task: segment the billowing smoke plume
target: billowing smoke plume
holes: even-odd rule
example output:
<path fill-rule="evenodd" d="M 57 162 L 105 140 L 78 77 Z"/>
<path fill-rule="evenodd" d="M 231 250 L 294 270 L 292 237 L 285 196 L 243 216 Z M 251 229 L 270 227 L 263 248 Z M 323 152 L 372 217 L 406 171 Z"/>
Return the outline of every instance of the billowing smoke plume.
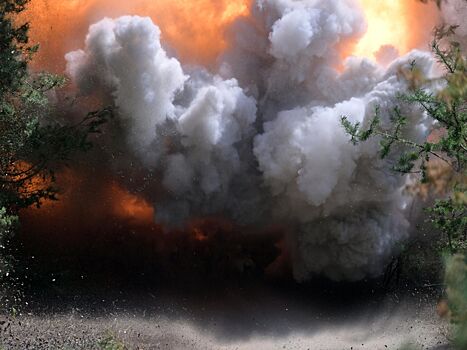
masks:
<path fill-rule="evenodd" d="M 415 51 L 396 59 L 397 51 L 388 46 L 381 50 L 379 64 L 357 56 L 341 61 L 341 52 L 365 33 L 363 12 L 354 0 L 257 0 L 253 5 L 250 17 L 238 20 L 228 32 L 231 49 L 221 57 L 217 75 L 199 67 L 185 66 L 175 58 L 169 57 L 161 43 L 161 31 L 149 18 L 135 17 L 106 19 L 90 27 L 84 49 L 67 54 L 68 71 L 83 92 L 105 91 L 111 95 L 118 112 L 118 122 L 125 132 L 125 142 L 133 154 L 149 169 L 156 174 L 165 191 L 164 196 L 154 196 L 157 221 L 169 225 L 182 225 L 194 217 L 221 215 L 243 225 L 281 224 L 289 228 L 289 242 L 294 258 L 294 272 L 297 279 L 304 280 L 315 274 L 323 274 L 335 280 L 352 280 L 378 275 L 400 241 L 408 236 L 407 210 L 411 202 L 401 194 L 406 178 L 391 172 L 390 164 L 394 159 L 379 160 L 377 140 L 354 147 L 340 124 L 341 116 L 346 115 L 351 121 L 366 124 L 372 119 L 376 106 L 381 106 L 383 123 L 388 123 L 391 109 L 398 103 L 396 95 L 410 86 L 401 72 L 410 69 L 413 60 L 426 76 L 431 75 L 432 59 L 428 53 Z M 427 130 L 423 113 L 415 107 L 405 107 L 404 111 L 413 121 L 410 136 L 422 140 Z"/>

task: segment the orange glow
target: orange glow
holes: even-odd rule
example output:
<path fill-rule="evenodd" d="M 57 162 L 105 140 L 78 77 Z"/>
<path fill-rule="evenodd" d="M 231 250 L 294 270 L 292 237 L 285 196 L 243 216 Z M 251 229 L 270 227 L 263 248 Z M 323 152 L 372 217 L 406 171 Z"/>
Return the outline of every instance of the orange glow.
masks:
<path fill-rule="evenodd" d="M 34 206 L 27 209 L 28 211 L 35 212 L 39 215 L 50 216 L 58 216 L 62 215 L 64 210 L 72 203 L 72 193 L 67 189 L 72 188 L 79 187 L 81 179 L 77 173 L 68 168 L 62 168 L 57 176 L 59 177 L 59 183 L 54 183 L 45 180 L 40 177 L 33 179 L 32 186 L 34 186 L 33 190 L 42 190 L 52 185 L 54 187 L 58 189 L 56 196 L 58 200 L 42 199 L 40 203 L 40 209 Z M 67 190 L 61 188 L 66 186 Z M 31 188 L 27 189 L 31 191 Z"/>
<path fill-rule="evenodd" d="M 38 168 L 33 166 L 31 163 L 24 161 L 17 161 L 10 166 L 8 170 L 8 180 L 14 183 L 20 184 L 18 191 L 19 194 L 24 200 L 42 191 L 46 191 L 52 184 L 51 178 L 45 173 L 41 172 Z M 51 202 L 49 199 L 42 199 L 40 204 Z"/>
<path fill-rule="evenodd" d="M 382 45 L 391 45 L 398 49 L 400 54 L 404 54 L 415 48 L 427 49 L 432 31 L 436 24 L 438 19 L 438 13 L 435 4 L 423 4 L 413 0 L 359 0 L 363 8 L 367 19 L 368 26 L 366 34 L 358 43 L 353 51 L 353 55 L 372 58 Z"/>
<path fill-rule="evenodd" d="M 354 54 L 361 56 L 371 57 L 377 51 L 381 45 L 388 44 L 395 46 L 401 52 L 407 51 L 408 44 L 407 41 L 407 24 L 403 14 L 404 14 L 406 0 L 380 0 L 376 1 L 372 0 L 361 0 L 363 6 L 365 10 L 368 26 L 367 32 L 363 38 L 357 45 Z"/>
<path fill-rule="evenodd" d="M 67 52 L 83 47 L 83 41 L 90 25 L 105 17 L 117 17 L 123 15 L 133 15 L 150 16 L 161 29 L 164 42 L 171 53 L 179 57 L 183 62 L 212 65 L 219 54 L 228 46 L 224 36 L 225 29 L 238 17 L 248 15 L 252 0 L 136 0 L 125 2 L 106 0 L 32 0 L 25 18 L 31 22 L 31 36 L 32 42 L 41 44 L 41 48 L 34 61 L 35 68 L 62 73 L 65 65 L 64 56 Z M 383 45 L 391 45 L 397 48 L 401 55 L 415 48 L 426 48 L 431 36 L 431 30 L 438 22 L 438 12 L 434 3 L 424 4 L 414 0 L 359 0 L 368 20 L 368 31 L 351 52 L 355 55 L 373 58 L 376 51 Z"/>
<path fill-rule="evenodd" d="M 56 186 L 59 188 L 58 201 L 44 200 L 41 203 L 41 208 L 31 207 L 25 211 L 32 216 L 40 216 L 39 220 L 60 220 L 60 218 L 73 217 L 82 217 L 91 222 L 98 222 L 106 217 L 112 217 L 131 222 L 140 225 L 152 225 L 154 222 L 154 208 L 150 203 L 140 196 L 131 193 L 118 183 L 113 181 L 109 182 L 99 179 L 96 183 L 92 183 L 92 179 L 85 172 L 81 173 L 69 168 L 63 168 L 58 175 L 59 182 Z M 44 188 L 43 183 L 37 183 L 38 189 Z"/>
<path fill-rule="evenodd" d="M 194 228 L 193 231 L 194 238 L 198 241 L 202 242 L 203 241 L 207 240 L 208 238 L 203 231 L 199 228 Z"/>
<path fill-rule="evenodd" d="M 110 193 L 108 198 L 112 204 L 114 213 L 121 218 L 128 219 L 134 219 L 141 223 L 152 223 L 154 220 L 154 209 L 152 205 L 143 198 L 129 192 L 122 187 L 118 183 L 113 183 L 110 187 Z"/>
<path fill-rule="evenodd" d="M 161 28 L 164 42 L 171 52 L 175 54 L 184 62 L 204 64 L 208 65 L 214 63 L 217 56 L 226 49 L 227 44 L 224 38 L 225 28 L 234 21 L 237 17 L 248 14 L 251 0 L 136 0 L 130 1 L 92 0 L 31 0 L 25 17 L 31 24 L 31 36 L 32 42 L 41 44 L 41 48 L 35 59 L 36 68 L 45 69 L 57 72 L 62 72 L 65 64 L 64 56 L 67 52 L 83 47 L 84 39 L 90 25 L 105 17 L 117 17 L 123 15 L 133 15 L 150 16 L 157 25 Z"/>

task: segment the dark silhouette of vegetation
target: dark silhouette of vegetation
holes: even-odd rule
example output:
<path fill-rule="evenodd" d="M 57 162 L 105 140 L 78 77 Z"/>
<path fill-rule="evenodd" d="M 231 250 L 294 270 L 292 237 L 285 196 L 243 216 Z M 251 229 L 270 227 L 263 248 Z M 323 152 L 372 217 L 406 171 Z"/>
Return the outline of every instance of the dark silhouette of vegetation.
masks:
<path fill-rule="evenodd" d="M 39 206 L 44 199 L 55 200 L 58 189 L 54 186 L 56 179 L 55 170 L 66 163 L 75 152 L 88 150 L 91 146 L 89 135 L 97 133 L 111 111 L 106 110 L 90 113 L 80 123 L 69 125 L 60 123 L 53 118 L 54 107 L 49 101 L 49 94 L 64 85 L 67 81 L 64 77 L 47 73 L 31 73 L 28 66 L 35 52 L 39 49 L 37 45 L 30 45 L 28 35 L 29 23 L 18 24 L 17 15 L 24 11 L 29 0 L 0 0 L 0 211 L 0 279 L 8 278 L 11 265 L 11 257 L 8 253 L 8 242 L 13 234 L 18 223 L 18 210 L 34 205 Z"/>

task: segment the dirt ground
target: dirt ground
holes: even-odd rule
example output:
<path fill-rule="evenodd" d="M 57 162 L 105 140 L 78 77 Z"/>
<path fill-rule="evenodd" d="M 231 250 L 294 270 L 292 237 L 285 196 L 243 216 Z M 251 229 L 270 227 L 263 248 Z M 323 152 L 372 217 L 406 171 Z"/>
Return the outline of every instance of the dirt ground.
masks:
<path fill-rule="evenodd" d="M 297 349 L 326 350 L 355 349 L 399 349 L 405 344 L 412 344 L 414 349 L 448 350 L 449 325 L 437 316 L 435 297 L 422 293 L 407 293 L 404 297 L 391 293 L 382 296 L 356 290 L 334 294 L 291 288 L 282 288 L 268 286 L 240 287 L 184 293 L 183 289 L 166 291 L 158 290 L 129 292 L 113 291 L 103 291 L 87 295 L 77 292 L 64 297 L 60 294 L 35 299 L 15 318 L 3 316 L 1 342 L 4 350 L 49 349 L 124 349 L 185 349 L 228 350 Z"/>

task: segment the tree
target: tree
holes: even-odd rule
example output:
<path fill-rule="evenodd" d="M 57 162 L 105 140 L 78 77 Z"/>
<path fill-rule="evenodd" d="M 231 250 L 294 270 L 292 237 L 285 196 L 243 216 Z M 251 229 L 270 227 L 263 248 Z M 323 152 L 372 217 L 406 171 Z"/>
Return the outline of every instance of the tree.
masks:
<path fill-rule="evenodd" d="M 414 193 L 426 196 L 430 195 L 436 198 L 434 204 L 427 208 L 432 223 L 441 233 L 440 246 L 449 252 L 446 258 L 445 283 L 447 302 L 444 312 L 456 326 L 454 333 L 454 343 L 460 349 L 467 349 L 467 190 L 467 61 L 458 43 L 450 40 L 455 31 L 455 26 L 436 29 L 431 49 L 446 73 L 438 80 L 444 88 L 436 94 L 425 88 L 426 79 L 419 72 L 414 61 L 410 70 L 405 73 L 412 86 L 409 92 L 399 95 L 400 103 L 417 104 L 433 122 L 433 131 L 439 136 L 421 143 L 405 138 L 404 129 L 410 121 L 401 111 L 400 106 L 394 109 L 389 127 L 384 127 L 381 122 L 380 109 L 376 109 L 374 117 L 367 127 L 350 123 L 346 117 L 342 117 L 342 124 L 355 145 L 376 136 L 380 141 L 380 153 L 382 158 L 388 157 L 390 153 L 398 152 L 398 160 L 394 166 L 394 170 L 406 174 L 417 174 L 419 181 L 409 189 Z"/>
<path fill-rule="evenodd" d="M 431 214 L 431 221 L 443 234 L 445 245 L 450 253 L 465 252 L 467 247 L 467 104 L 467 61 L 456 41 L 446 42 L 454 33 L 455 27 L 437 29 L 432 46 L 433 52 L 446 73 L 438 79 L 444 88 L 436 94 L 426 88 L 427 81 L 417 68 L 416 62 L 412 63 L 410 71 L 404 72 L 412 87 L 408 93 L 402 93 L 398 96 L 401 104 L 416 104 L 433 121 L 432 132 L 439 136 L 421 143 L 406 138 L 404 131 L 409 121 L 398 106 L 393 110 L 390 125 L 385 127 L 381 124 L 380 107 L 376 108 L 375 115 L 367 127 L 358 124 L 353 124 L 344 116 L 341 120 L 343 126 L 349 135 L 354 145 L 374 137 L 380 138 L 380 158 L 387 158 L 391 153 L 400 152 L 398 160 L 392 168 L 399 173 L 419 175 L 419 182 L 411 188 L 412 191 L 424 195 L 432 194 L 438 197 L 434 205 L 426 210 Z"/>
<path fill-rule="evenodd" d="M 18 221 L 17 215 L 19 210 L 33 205 L 40 206 L 42 200 L 47 199 L 54 200 L 58 191 L 55 185 L 55 170 L 67 162 L 75 152 L 88 150 L 91 146 L 89 138 L 91 134 L 99 132 L 99 128 L 110 114 L 109 109 L 90 113 L 79 123 L 67 126 L 53 119 L 53 107 L 49 101 L 48 95 L 55 89 L 62 87 L 66 82 L 64 77 L 47 73 L 31 73 L 27 67 L 38 47 L 30 45 L 28 35 L 29 23 L 17 24 L 16 16 L 24 10 L 29 0 L 0 0 L 0 250 L 0 277 L 8 275 L 7 243 Z"/>

